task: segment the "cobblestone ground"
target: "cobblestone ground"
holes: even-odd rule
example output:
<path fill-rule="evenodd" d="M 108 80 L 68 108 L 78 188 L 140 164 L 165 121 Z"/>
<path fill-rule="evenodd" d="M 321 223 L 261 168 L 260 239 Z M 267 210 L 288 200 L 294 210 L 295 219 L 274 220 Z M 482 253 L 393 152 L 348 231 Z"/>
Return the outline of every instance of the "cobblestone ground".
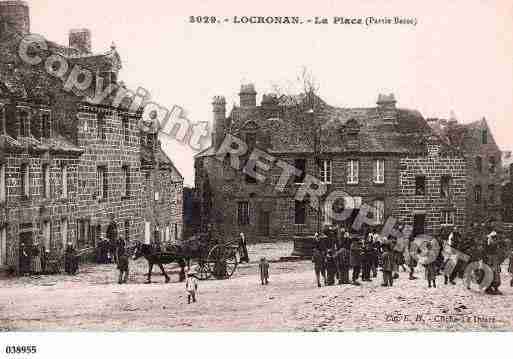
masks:
<path fill-rule="evenodd" d="M 249 246 L 251 263 L 242 265 L 230 280 L 211 280 L 199 283 L 198 303 L 187 305 L 183 283 L 178 283 L 176 268 L 167 266 L 173 282 L 165 285 L 163 275 L 155 275 L 152 284 L 143 284 L 147 268 L 144 260 L 131 262 L 130 284 L 120 285 L 116 284 L 117 274 L 114 265 L 83 265 L 79 275 L 72 277 L 66 275 L 0 279 L 0 330 L 104 330 L 108 331 L 129 330 L 222 330 L 226 331 L 253 330 L 343 331 L 356 330 L 513 330 L 513 288 L 509 286 L 510 279 L 503 270 L 503 296 L 491 296 L 467 290 L 461 283 L 445 286 L 442 277 L 438 277 L 438 289 L 428 289 L 426 281 L 421 279 L 410 281 L 404 272 L 392 288 L 381 288 L 381 272 L 373 282 L 365 282 L 359 287 L 348 285 L 317 288 L 311 263 L 307 261 L 279 263 L 271 263 L 271 277 L 268 287 L 259 284 L 257 259 L 263 255 L 272 260 L 291 254 L 291 243 Z M 416 275 L 423 279 L 423 272 Z"/>

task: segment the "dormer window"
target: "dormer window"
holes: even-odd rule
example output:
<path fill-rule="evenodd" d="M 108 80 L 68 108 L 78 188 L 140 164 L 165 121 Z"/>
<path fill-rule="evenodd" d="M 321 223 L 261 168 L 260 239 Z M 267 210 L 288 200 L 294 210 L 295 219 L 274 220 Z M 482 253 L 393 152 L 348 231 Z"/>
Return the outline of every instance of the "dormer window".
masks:
<path fill-rule="evenodd" d="M 50 111 L 44 109 L 41 113 L 41 124 L 42 128 L 41 135 L 42 138 L 51 138 L 52 134 L 52 129 L 51 116 Z"/>
<path fill-rule="evenodd" d="M 5 105 L 1 103 L 0 104 L 0 135 L 5 135 L 6 133 L 6 114 Z"/>
<path fill-rule="evenodd" d="M 29 137 L 30 135 L 30 121 L 29 114 L 27 109 L 19 109 L 18 111 L 19 131 L 19 136 L 22 137 Z"/>
<path fill-rule="evenodd" d="M 482 144 L 487 144 L 488 142 L 488 133 L 487 129 L 482 129 L 481 134 L 481 140 Z"/>
<path fill-rule="evenodd" d="M 102 140 L 106 139 L 105 128 L 105 115 L 103 114 L 98 114 L 97 127 L 98 139 Z"/>

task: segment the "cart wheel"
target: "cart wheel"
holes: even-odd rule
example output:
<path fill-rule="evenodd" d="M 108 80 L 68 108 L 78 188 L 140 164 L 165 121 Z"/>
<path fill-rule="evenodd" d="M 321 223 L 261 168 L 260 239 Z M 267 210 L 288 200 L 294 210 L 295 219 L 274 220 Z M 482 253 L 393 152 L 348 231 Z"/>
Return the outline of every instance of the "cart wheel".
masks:
<path fill-rule="evenodd" d="M 211 272 L 207 262 L 200 260 L 198 264 L 197 270 L 195 274 L 195 277 L 200 280 L 207 280 L 212 276 L 212 272 Z"/>
<path fill-rule="evenodd" d="M 216 245 L 210 251 L 207 259 L 207 263 L 209 267 L 211 273 L 218 279 L 223 279 L 230 278 L 235 271 L 238 263 L 235 252 L 237 252 L 231 247 L 227 247 L 220 245 Z"/>

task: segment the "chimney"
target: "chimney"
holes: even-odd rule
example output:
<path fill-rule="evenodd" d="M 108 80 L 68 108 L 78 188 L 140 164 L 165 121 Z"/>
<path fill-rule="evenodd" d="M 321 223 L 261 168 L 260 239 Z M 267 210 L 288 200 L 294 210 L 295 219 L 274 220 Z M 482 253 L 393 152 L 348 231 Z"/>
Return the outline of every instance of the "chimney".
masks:
<path fill-rule="evenodd" d="M 226 110 L 226 99 L 222 96 L 215 96 L 212 103 L 213 107 L 213 123 L 212 144 L 217 152 L 219 147 L 222 143 L 226 134 L 227 127 Z"/>
<path fill-rule="evenodd" d="M 91 40 L 91 33 L 89 29 L 72 29 L 69 33 L 69 47 L 79 50 L 81 54 L 91 54 L 92 49 Z"/>
<path fill-rule="evenodd" d="M 393 93 L 388 94 L 390 95 L 383 94 L 379 94 L 377 102 L 377 104 L 379 108 L 388 109 L 394 109 L 396 104 L 396 102 L 395 97 Z"/>
<path fill-rule="evenodd" d="M 239 94 L 240 98 L 240 106 L 243 107 L 255 107 L 256 105 L 256 92 L 253 84 L 243 84 L 242 86 L 241 84 L 241 89 Z"/>
<path fill-rule="evenodd" d="M 27 2 L 20 0 L 10 0 L 6 1 L 0 1 L 0 36 L 7 32 L 15 32 L 21 35 L 25 35 L 30 33 L 30 15 L 29 6 Z"/>

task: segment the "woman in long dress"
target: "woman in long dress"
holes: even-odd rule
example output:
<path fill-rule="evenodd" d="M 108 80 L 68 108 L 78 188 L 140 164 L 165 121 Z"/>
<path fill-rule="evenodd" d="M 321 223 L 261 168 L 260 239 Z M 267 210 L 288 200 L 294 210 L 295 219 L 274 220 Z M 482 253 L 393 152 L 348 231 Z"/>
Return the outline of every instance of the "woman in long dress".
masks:
<path fill-rule="evenodd" d="M 42 253 L 40 251 L 39 244 L 36 240 L 32 248 L 31 273 L 34 274 L 39 274 L 42 272 L 41 257 Z"/>

